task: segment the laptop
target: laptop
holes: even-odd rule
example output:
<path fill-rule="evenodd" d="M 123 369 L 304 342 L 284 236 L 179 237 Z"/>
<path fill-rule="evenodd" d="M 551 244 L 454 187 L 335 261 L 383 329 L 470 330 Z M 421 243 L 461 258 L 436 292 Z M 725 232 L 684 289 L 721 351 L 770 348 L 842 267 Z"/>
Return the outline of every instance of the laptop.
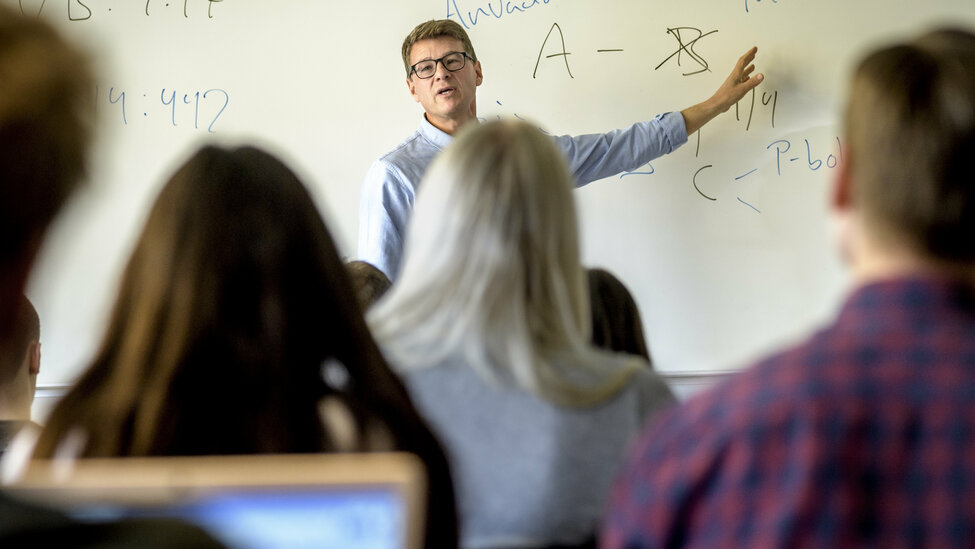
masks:
<path fill-rule="evenodd" d="M 426 480 L 423 464 L 412 454 L 392 453 L 86 459 L 70 461 L 40 461 L 32 463 L 20 480 L 4 489 L 12 496 L 58 509 L 79 520 L 90 521 L 153 517 L 177 518 L 197 525 L 228 546 L 237 549 L 262 549 L 303 547 L 357 549 L 418 549 L 423 545 Z"/>

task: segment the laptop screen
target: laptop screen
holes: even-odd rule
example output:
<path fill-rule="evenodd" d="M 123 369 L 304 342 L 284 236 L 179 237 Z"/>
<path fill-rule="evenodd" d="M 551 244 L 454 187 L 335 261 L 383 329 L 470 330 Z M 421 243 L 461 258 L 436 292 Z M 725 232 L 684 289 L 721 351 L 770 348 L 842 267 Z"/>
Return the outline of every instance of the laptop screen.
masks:
<path fill-rule="evenodd" d="M 12 488 L 12 494 L 57 507 L 79 520 L 96 521 L 138 517 L 176 518 L 198 525 L 227 546 L 242 549 L 296 548 L 405 549 L 419 546 L 422 535 L 422 499 L 416 497 L 423 474 L 415 457 L 401 454 L 362 454 L 363 462 L 350 455 L 229 457 L 225 458 L 166 458 L 102 460 L 79 460 L 69 473 L 57 473 L 57 464 L 34 464 L 26 477 Z M 103 479 L 114 468 L 114 475 Z"/>

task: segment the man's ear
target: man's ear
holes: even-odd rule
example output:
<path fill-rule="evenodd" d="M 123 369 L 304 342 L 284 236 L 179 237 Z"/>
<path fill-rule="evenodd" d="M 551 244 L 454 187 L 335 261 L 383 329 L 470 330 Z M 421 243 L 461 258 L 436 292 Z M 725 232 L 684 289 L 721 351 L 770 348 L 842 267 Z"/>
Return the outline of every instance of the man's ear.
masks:
<path fill-rule="evenodd" d="M 408 76 L 406 79 L 406 84 L 410 93 L 414 100 L 414 101 L 419 103 L 420 99 L 416 92 L 414 84 L 411 77 Z"/>
<path fill-rule="evenodd" d="M 41 342 L 37 342 L 33 344 L 32 343 L 29 354 L 29 373 L 35 376 L 40 373 L 41 349 Z"/>
<path fill-rule="evenodd" d="M 476 78 L 476 86 L 480 86 L 483 80 L 483 75 L 480 61 L 476 61 L 474 66 L 475 70 Z"/>

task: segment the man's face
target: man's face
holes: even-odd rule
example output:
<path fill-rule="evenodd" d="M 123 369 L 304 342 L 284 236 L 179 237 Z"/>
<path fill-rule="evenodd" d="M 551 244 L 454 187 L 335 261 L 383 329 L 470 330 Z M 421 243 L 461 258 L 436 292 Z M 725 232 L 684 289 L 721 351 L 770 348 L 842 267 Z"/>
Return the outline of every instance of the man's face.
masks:
<path fill-rule="evenodd" d="M 454 72 L 448 71 L 441 63 L 437 63 L 435 74 L 430 78 L 422 79 L 412 72 L 407 78 L 407 85 L 413 98 L 423 106 L 429 122 L 450 134 L 462 124 L 476 118 L 476 87 L 481 84 L 482 78 L 480 63 L 467 59 L 464 67 Z M 411 66 L 420 61 L 439 59 L 450 53 L 465 51 L 460 40 L 445 36 L 417 41 L 410 50 L 410 62 Z"/>

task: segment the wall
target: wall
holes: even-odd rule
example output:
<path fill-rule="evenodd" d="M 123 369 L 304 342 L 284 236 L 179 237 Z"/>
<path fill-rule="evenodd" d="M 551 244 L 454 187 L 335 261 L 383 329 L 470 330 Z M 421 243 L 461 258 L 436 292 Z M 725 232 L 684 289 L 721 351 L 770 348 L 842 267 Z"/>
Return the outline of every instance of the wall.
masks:
<path fill-rule="evenodd" d="M 759 45 L 758 67 L 768 78 L 755 92 L 692 137 L 685 147 L 633 173 L 592 184 L 578 191 L 586 263 L 607 267 L 627 282 L 639 302 L 656 365 L 678 382 L 698 386 L 826 320 L 848 284 L 829 240 L 826 201 L 830 179 L 845 150 L 837 124 L 848 70 L 866 48 L 948 21 L 975 26 L 975 4 L 971 0 L 905 1 L 700 0 L 679 2 L 551 0 L 457 0 L 349 2 L 213 0 L 0 0 L 53 22 L 98 57 L 100 77 L 90 99 L 101 125 L 90 184 L 53 227 L 28 290 L 42 317 L 44 357 L 40 384 L 53 394 L 77 375 L 96 348 L 122 267 L 156 192 L 177 163 L 203 141 L 256 141 L 283 155 L 309 184 L 344 254 L 353 257 L 360 181 L 371 161 L 414 131 L 422 111 L 407 94 L 399 51 L 402 38 L 418 21 L 448 16 L 468 26 L 486 77 L 479 91 L 478 114 L 485 119 L 516 116 L 530 119 L 550 133 L 601 132 L 704 100 L 720 84 L 739 55 L 752 45 Z"/>

